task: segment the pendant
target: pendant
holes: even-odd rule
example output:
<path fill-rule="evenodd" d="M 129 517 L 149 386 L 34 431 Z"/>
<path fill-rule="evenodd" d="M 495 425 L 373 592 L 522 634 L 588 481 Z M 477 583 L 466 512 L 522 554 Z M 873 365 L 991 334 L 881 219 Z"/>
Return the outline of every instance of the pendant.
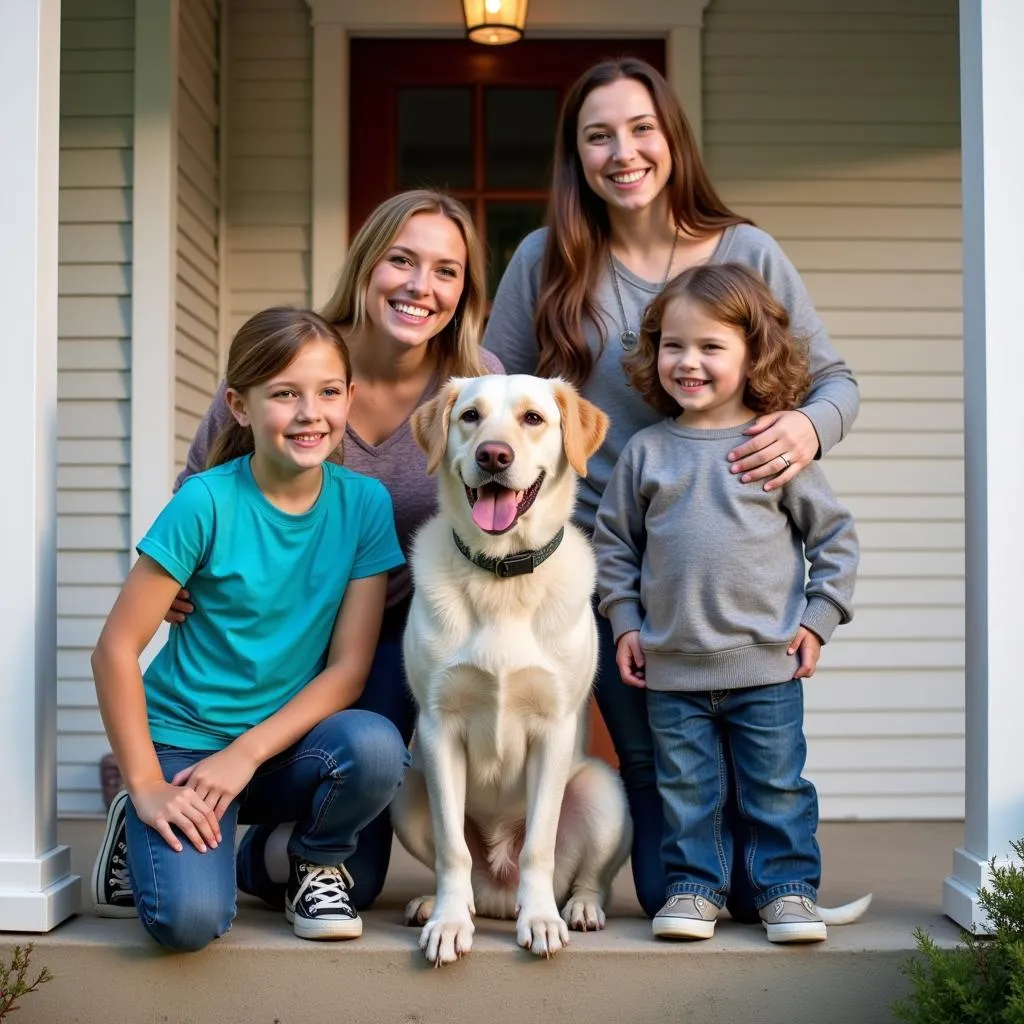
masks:
<path fill-rule="evenodd" d="M 620 338 L 620 344 L 625 351 L 632 351 L 637 347 L 639 340 L 638 334 L 628 327 L 622 331 Z"/>

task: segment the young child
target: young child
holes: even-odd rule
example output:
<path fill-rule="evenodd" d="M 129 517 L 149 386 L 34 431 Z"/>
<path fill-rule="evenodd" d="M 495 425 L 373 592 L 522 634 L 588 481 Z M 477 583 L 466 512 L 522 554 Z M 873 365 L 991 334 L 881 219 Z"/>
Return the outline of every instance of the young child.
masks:
<path fill-rule="evenodd" d="M 672 418 L 638 432 L 625 446 L 600 504 L 595 529 L 600 610 L 612 622 L 622 682 L 647 689 L 647 710 L 654 738 L 657 781 L 667 815 L 662 851 L 667 877 L 667 901 L 652 921 L 655 937 L 709 939 L 733 883 L 750 887 L 770 942 L 823 941 L 827 929 L 816 908 L 821 856 L 815 837 L 818 814 L 815 787 L 801 776 L 805 757 L 802 679 L 812 676 L 822 647 L 838 623 L 849 621 L 859 549 L 851 516 L 837 501 L 816 463 L 783 486 L 744 487 L 730 471 L 729 454 L 757 415 L 797 407 L 809 384 L 806 351 L 788 332 L 789 316 L 757 275 L 737 264 L 699 265 L 674 278 L 650 306 L 637 349 L 625 362 L 631 382 L 650 405 Z M 746 879 L 730 879 L 732 835 L 722 820 L 731 787 L 741 818 Z M 778 444 L 774 458 L 781 472 L 791 461 Z"/>
<path fill-rule="evenodd" d="M 382 484 L 324 460 L 341 442 L 352 394 L 351 367 L 345 343 L 332 326 L 311 312 L 276 307 L 255 315 L 241 328 L 231 344 L 226 374 L 232 419 L 218 438 L 206 471 L 187 480 L 138 545 L 139 555 L 101 633 L 92 662 L 102 718 L 128 790 L 112 805 L 95 875 L 103 881 L 128 874 L 141 923 L 160 945 L 177 950 L 198 950 L 229 929 L 236 906 L 234 842 L 237 822 L 298 820 L 288 847 L 290 870 L 284 911 L 298 936 L 314 940 L 360 936 L 362 924 L 349 899 L 352 880 L 344 866 L 361 828 L 389 804 L 402 779 L 408 754 L 396 728 L 381 715 L 347 708 L 359 697 L 372 659 L 384 607 L 388 571 L 402 564 L 389 495 Z M 195 596 L 196 609 L 169 639 L 143 674 L 138 659 L 183 585 Z"/>

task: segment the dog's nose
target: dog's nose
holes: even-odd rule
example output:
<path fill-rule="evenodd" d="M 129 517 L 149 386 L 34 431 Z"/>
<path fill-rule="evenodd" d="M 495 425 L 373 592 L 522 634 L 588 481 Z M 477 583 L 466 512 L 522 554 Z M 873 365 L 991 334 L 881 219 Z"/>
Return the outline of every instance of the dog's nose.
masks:
<path fill-rule="evenodd" d="M 508 468 L 514 462 L 514 451 L 508 444 L 501 442 L 484 442 L 477 447 L 475 454 L 475 459 L 480 468 L 489 473 L 496 473 Z"/>

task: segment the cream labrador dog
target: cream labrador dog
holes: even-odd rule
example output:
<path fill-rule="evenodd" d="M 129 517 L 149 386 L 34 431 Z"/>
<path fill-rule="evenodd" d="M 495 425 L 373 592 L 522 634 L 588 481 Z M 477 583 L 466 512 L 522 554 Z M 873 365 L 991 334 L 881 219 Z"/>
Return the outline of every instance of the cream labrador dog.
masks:
<path fill-rule="evenodd" d="M 436 872 L 436 895 L 413 900 L 406 909 L 407 923 L 423 925 L 419 944 L 427 959 L 439 966 L 470 951 L 474 932 L 473 915 L 516 919 L 517 943 L 539 955 L 551 955 L 567 944 L 569 929 L 601 929 L 610 882 L 627 856 L 632 829 L 619 777 L 602 762 L 584 756 L 587 701 L 596 667 L 597 638 L 591 603 L 596 570 L 588 539 L 570 523 L 577 479 L 605 436 L 608 418 L 565 382 L 515 375 L 450 380 L 436 398 L 413 414 L 413 433 L 428 455 L 428 472 L 439 473 L 439 512 L 415 537 L 411 558 L 415 587 L 404 643 L 405 668 L 418 708 L 412 767 L 391 808 L 395 830 L 406 849 Z"/>

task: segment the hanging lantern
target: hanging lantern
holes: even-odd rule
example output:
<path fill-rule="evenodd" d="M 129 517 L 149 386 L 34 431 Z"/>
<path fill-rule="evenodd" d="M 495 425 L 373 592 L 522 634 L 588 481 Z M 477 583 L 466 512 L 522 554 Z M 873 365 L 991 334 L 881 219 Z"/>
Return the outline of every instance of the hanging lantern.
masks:
<path fill-rule="evenodd" d="M 523 37 L 527 13 L 528 0 L 463 0 L 464 17 L 468 39 L 478 43 L 488 45 L 500 45 L 515 42 Z"/>

